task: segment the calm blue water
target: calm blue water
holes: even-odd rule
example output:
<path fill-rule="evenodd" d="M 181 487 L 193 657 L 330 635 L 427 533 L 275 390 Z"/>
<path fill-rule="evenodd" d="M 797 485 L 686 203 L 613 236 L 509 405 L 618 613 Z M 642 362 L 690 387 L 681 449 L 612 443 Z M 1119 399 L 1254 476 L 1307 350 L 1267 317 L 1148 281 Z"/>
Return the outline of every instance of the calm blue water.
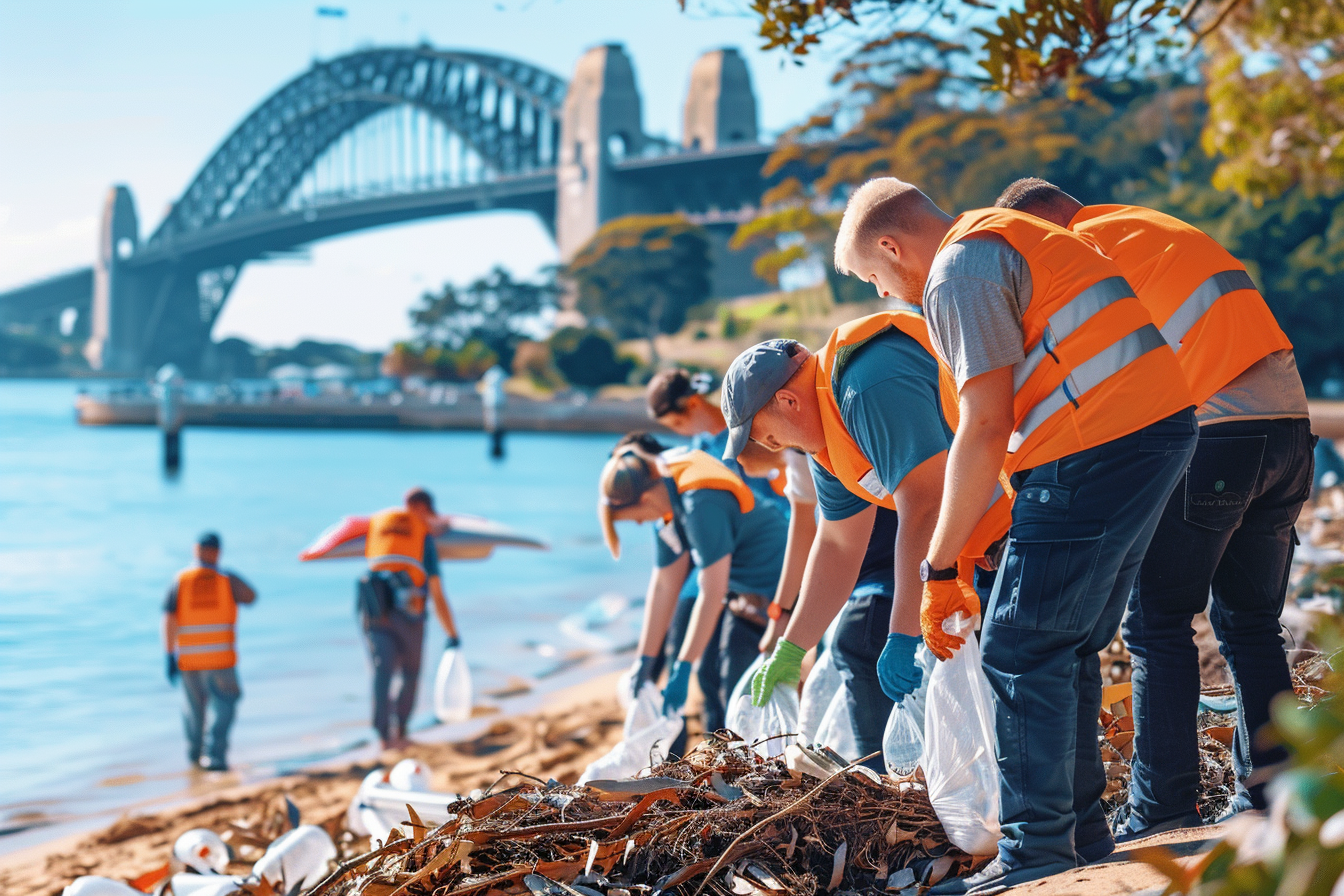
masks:
<path fill-rule="evenodd" d="M 426 484 L 442 508 L 489 516 L 549 540 L 551 552 L 500 550 L 490 560 L 445 564 L 445 582 L 479 686 L 542 673 L 551 662 L 536 641 L 569 649 L 554 624 L 602 592 L 642 593 L 650 559 L 649 538 L 630 538 L 619 566 L 606 554 L 594 512 L 596 478 L 614 436 L 522 434 L 510 436 L 506 461 L 490 462 L 483 434 L 321 432 L 192 429 L 183 434 L 183 472 L 172 482 L 160 475 L 158 434 L 150 428 L 83 428 L 73 422 L 74 383 L 0 381 L 0 770 L 0 830 L 20 823 L 27 812 L 62 818 L 92 811 L 118 800 L 118 781 L 167 780 L 185 770 L 178 693 L 164 678 L 159 632 L 163 594 L 176 571 L 190 562 L 194 535 L 207 528 L 222 533 L 224 567 L 238 571 L 259 590 L 259 602 L 240 611 L 239 668 L 243 689 L 231 758 L 237 765 L 257 767 L 331 752 L 369 738 L 367 664 L 352 612 L 357 561 L 297 562 L 296 553 L 339 516 L 394 505 L 409 485 Z M 431 620 L 425 674 L 431 678 L 443 638 Z M 422 682 L 420 724 L 428 724 L 427 689 Z"/>

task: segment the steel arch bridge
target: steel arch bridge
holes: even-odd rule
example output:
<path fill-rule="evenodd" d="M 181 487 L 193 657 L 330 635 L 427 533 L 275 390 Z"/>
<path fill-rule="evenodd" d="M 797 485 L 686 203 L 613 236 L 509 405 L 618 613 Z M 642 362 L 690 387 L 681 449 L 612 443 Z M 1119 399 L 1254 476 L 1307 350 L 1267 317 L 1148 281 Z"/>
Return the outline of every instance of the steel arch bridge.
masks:
<path fill-rule="evenodd" d="M 536 65 L 500 55 L 422 46 L 365 49 L 314 64 L 261 102 L 225 137 L 149 236 L 142 241 L 132 192 L 116 186 L 106 201 L 96 264 L 0 294 L 0 326 L 22 324 L 50 329 L 64 310 L 74 308 L 89 337 L 85 352 L 94 368 L 136 374 L 170 360 L 194 374 L 209 366 L 210 333 L 245 263 L 273 257 L 328 237 L 393 223 L 494 209 L 534 212 L 565 247 L 583 241 L 603 221 L 621 214 L 680 210 L 717 220 L 760 197 L 759 169 L 769 148 L 755 142 L 754 95 L 749 129 L 739 121 L 731 126 L 749 137 L 730 146 L 697 137 L 691 150 L 643 134 L 638 93 L 629 61 L 619 44 L 591 49 L 580 61 L 575 75 L 578 87 Z"/>

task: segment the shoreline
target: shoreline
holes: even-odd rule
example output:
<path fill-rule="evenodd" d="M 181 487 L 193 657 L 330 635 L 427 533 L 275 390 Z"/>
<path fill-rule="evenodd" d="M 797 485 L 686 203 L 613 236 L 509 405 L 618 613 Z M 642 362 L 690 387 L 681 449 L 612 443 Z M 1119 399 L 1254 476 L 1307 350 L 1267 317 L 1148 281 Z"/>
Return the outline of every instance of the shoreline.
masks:
<path fill-rule="evenodd" d="M 152 776 L 148 780 L 179 779 L 167 792 L 131 797 L 113 808 L 39 823 L 0 837 L 0 884 L 8 884 L 4 874 L 12 863 L 30 855 L 44 856 L 66 844 L 77 843 L 97 831 L 126 818 L 150 814 L 178 814 L 191 811 L 199 803 L 219 800 L 234 792 L 274 789 L 290 781 L 303 781 L 315 776 L 341 775 L 353 767 L 367 770 L 378 765 L 383 754 L 371 740 L 316 759 L 281 759 L 219 775 L 186 772 Z M 629 666 L 628 651 L 617 654 L 594 654 L 576 665 L 534 682 L 532 687 L 521 693 L 500 697 L 478 696 L 473 718 L 450 724 L 439 723 L 411 732 L 418 746 L 434 750 L 484 737 L 492 727 L 573 703 L 575 695 L 603 689 L 615 706 L 614 679 Z M 0 891 L 11 893 L 5 885 Z"/>

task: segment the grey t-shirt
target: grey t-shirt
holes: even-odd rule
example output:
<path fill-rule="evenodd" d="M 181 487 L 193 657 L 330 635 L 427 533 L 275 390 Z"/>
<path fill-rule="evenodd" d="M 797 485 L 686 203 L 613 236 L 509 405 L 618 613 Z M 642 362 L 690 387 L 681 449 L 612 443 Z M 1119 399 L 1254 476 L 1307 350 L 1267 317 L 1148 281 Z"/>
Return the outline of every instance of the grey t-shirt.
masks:
<path fill-rule="evenodd" d="M 980 234 L 960 240 L 940 252 L 934 260 L 923 295 L 923 306 L 935 350 L 954 373 L 958 390 L 972 377 L 1021 362 L 1025 357 L 1022 318 L 1032 295 L 1032 279 L 1026 259 L 1003 239 L 995 234 Z"/>
<path fill-rule="evenodd" d="M 1307 400 L 1292 349 L 1284 349 L 1272 353 L 1248 368 L 1197 409 L 1197 419 L 1200 425 L 1241 420 L 1264 419 L 1305 418 L 1309 416 Z"/>

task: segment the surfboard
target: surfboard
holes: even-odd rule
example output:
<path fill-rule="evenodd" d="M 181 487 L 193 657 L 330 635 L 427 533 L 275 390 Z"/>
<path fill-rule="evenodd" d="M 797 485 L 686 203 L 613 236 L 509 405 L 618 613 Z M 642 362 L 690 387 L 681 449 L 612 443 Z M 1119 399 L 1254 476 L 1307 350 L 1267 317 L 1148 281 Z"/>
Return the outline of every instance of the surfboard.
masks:
<path fill-rule="evenodd" d="M 548 550 L 549 546 L 544 541 L 517 531 L 503 523 L 468 514 L 443 514 L 436 517 L 438 533 L 435 538 L 441 560 L 471 560 L 488 558 L 497 547 L 512 547 Z M 321 533 L 313 543 L 300 552 L 299 559 L 303 561 L 356 558 L 364 558 L 369 516 L 352 516 L 345 517 Z"/>

